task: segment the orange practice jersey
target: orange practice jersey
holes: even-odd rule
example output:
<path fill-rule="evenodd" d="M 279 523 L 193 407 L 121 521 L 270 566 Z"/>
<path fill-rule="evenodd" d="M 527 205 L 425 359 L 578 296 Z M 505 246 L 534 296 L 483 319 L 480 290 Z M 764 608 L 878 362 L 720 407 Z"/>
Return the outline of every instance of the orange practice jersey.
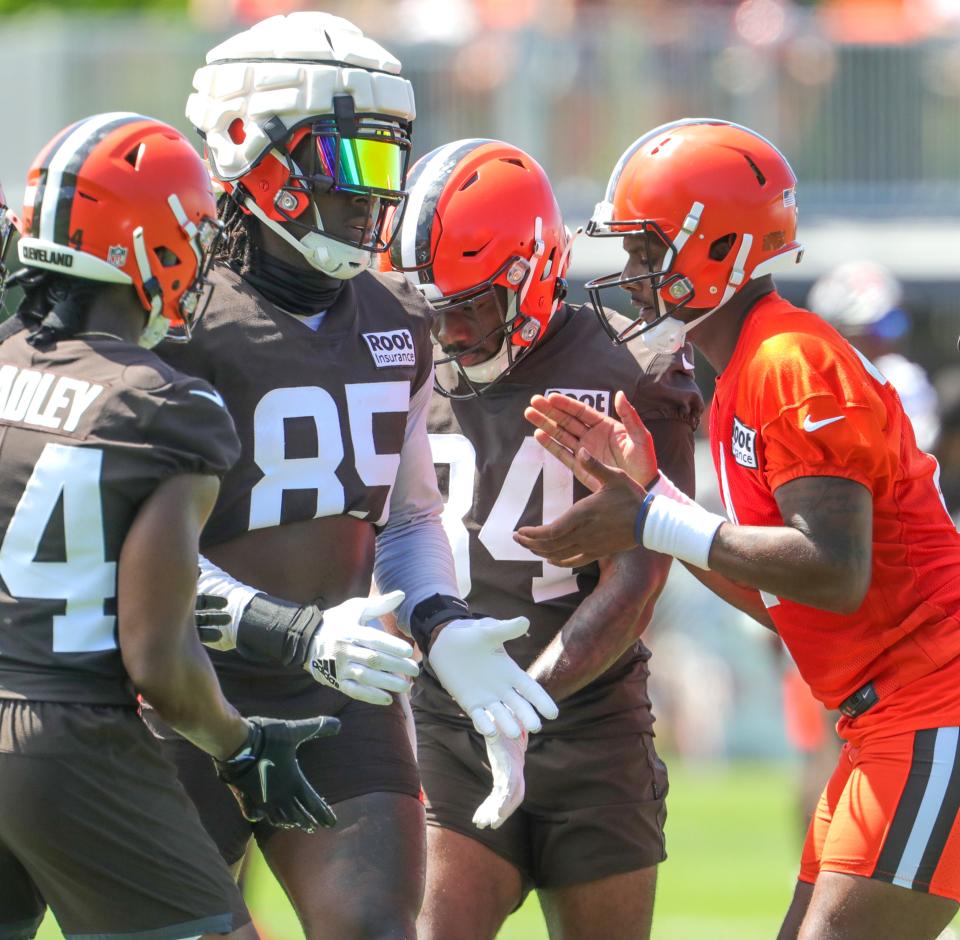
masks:
<path fill-rule="evenodd" d="M 881 701 L 857 722 L 881 717 L 912 688 L 931 708 L 893 708 L 896 726 L 927 727 L 938 703 L 960 719 L 960 537 L 944 506 L 937 484 L 938 468 L 935 459 L 919 450 L 897 393 L 883 375 L 821 318 L 791 305 L 774 293 L 763 297 L 747 317 L 732 359 L 718 380 L 710 420 L 711 448 L 728 517 L 738 525 L 783 526 L 774 495 L 778 487 L 800 477 L 825 476 L 849 479 L 865 486 L 873 495 L 872 579 L 866 598 L 856 613 L 843 616 L 764 594 L 769 613 L 807 683 L 826 707 L 834 708 L 868 681 L 873 682 Z M 949 688 L 949 704 L 939 694 L 940 687 Z"/>

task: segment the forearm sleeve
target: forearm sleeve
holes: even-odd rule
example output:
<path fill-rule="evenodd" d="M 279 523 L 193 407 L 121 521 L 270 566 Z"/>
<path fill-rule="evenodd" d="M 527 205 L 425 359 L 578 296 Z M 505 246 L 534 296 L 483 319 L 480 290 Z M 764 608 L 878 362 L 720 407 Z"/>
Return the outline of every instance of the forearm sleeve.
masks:
<path fill-rule="evenodd" d="M 432 377 L 413 395 L 396 483 L 391 494 L 388 522 L 376 539 L 375 576 L 378 587 L 384 593 L 394 590 L 403 590 L 406 599 L 396 612 L 397 625 L 409 635 L 411 612 L 416 605 L 435 594 L 459 596 L 452 553 L 441 523 L 443 504 L 437 483 L 427 431 L 427 416 L 432 390 Z"/>

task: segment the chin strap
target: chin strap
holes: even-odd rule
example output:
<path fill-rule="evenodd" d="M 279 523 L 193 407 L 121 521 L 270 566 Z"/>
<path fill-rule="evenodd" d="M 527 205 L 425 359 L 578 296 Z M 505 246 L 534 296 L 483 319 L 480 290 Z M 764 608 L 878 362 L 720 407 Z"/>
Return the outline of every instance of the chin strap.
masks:
<path fill-rule="evenodd" d="M 490 359 L 471 366 L 456 365 L 472 383 L 489 384 L 499 377 L 512 362 L 511 351 L 512 346 L 509 336 L 504 335 L 498 350 Z M 508 306 L 504 322 L 508 326 L 517 317 L 519 304 L 518 294 L 513 291 L 508 291 Z"/>
<path fill-rule="evenodd" d="M 528 262 L 528 273 L 520 290 L 516 309 L 521 310 L 527 294 L 532 285 L 538 264 L 545 252 L 545 244 L 542 238 L 542 217 L 536 216 L 534 230 L 534 250 Z"/>
<path fill-rule="evenodd" d="M 573 245 L 577 238 L 583 233 L 584 229 L 581 225 L 571 234 L 570 229 L 565 227 L 567 240 L 555 269 L 558 273 L 557 280 L 563 278 L 566 264 L 571 253 Z M 564 292 L 555 294 L 548 321 L 553 317 L 566 294 L 566 286 L 563 291 Z"/>
<path fill-rule="evenodd" d="M 133 239 L 134 254 L 144 291 L 150 304 L 147 322 L 137 343 L 144 348 L 154 348 L 166 335 L 171 322 L 162 314 L 163 302 L 162 290 L 158 280 L 153 274 L 145 244 L 143 226 L 138 226 L 133 232 Z"/>
<path fill-rule="evenodd" d="M 753 236 L 745 232 L 733 264 L 729 278 L 720 302 L 693 320 L 688 322 L 681 321 L 669 312 L 662 315 L 666 318 L 661 322 L 666 323 L 670 318 L 683 325 L 682 344 L 689 332 L 726 304 L 734 295 L 743 283 L 745 279 L 745 263 L 751 249 L 753 241 Z M 654 294 L 655 300 L 659 307 L 663 302 L 658 289 Z M 649 335 L 653 340 L 656 327 L 652 327 L 649 331 L 642 333 L 641 337 Z M 702 211 L 701 203 L 694 203 L 695 208 L 699 206 Z M 688 223 L 692 216 L 688 216 Z"/>
<path fill-rule="evenodd" d="M 298 239 L 281 225 L 273 220 L 260 208 L 252 197 L 244 196 L 243 205 L 248 211 L 301 254 L 311 266 L 329 276 L 342 280 L 350 279 L 368 268 L 370 263 L 370 253 L 344 245 L 338 247 L 343 253 L 342 259 L 336 259 L 332 250 L 326 243 L 330 240 L 317 233 L 309 233 L 302 239 Z"/>

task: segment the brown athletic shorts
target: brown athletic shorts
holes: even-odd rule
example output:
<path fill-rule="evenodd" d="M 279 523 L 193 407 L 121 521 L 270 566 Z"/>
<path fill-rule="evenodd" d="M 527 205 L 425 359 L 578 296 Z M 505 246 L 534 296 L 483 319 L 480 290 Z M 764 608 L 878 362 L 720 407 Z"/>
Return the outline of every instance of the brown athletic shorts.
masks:
<path fill-rule="evenodd" d="M 420 780 L 401 708 L 397 703 L 387 707 L 362 703 L 318 684 L 286 683 L 281 679 L 242 682 L 234 679 L 223 689 L 226 696 L 242 714 L 294 719 L 333 714 L 341 720 L 341 730 L 337 736 L 307 742 L 297 751 L 301 769 L 316 791 L 331 804 L 370 793 L 393 792 L 420 797 Z M 252 833 L 261 847 L 277 830 L 266 823 L 251 824 L 244 818 L 233 795 L 217 777 L 211 761 L 193 745 L 171 732 L 150 712 L 147 722 L 162 739 L 165 754 L 176 764 L 180 779 L 199 811 L 202 822 L 230 866 L 242 858 Z"/>
<path fill-rule="evenodd" d="M 251 921 L 241 895 L 171 766 L 133 708 L 0 699 L 0 936 L 5 940 L 33 937 L 48 904 L 66 937 L 167 940 L 231 932 Z"/>
<path fill-rule="evenodd" d="M 525 765 L 525 799 L 520 808 L 497 829 L 477 829 L 472 823 L 473 813 L 490 792 L 492 781 L 482 737 L 470 728 L 431 719 L 430 714 L 415 709 L 418 740 L 418 754 L 428 825 L 453 830 L 480 842 L 521 871 L 525 894 L 532 888 L 558 888 L 656 865 L 666 858 L 663 828 L 666 816 L 667 769 L 656 753 L 651 732 L 604 737 L 602 730 L 556 735 L 541 733 L 530 736 Z"/>

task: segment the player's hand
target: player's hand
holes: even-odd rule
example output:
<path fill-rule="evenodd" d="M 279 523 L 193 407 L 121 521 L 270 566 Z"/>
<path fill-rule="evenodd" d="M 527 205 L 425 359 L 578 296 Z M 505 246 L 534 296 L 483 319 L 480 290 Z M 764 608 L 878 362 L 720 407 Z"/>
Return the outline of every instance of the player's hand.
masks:
<path fill-rule="evenodd" d="M 637 546 L 635 527 L 638 512 L 647 492 L 622 470 L 605 465 L 580 448 L 573 463 L 574 474 L 581 480 L 594 479 L 599 485 L 592 494 L 580 500 L 550 524 L 522 527 L 512 535 L 517 543 L 556 566 L 576 568 L 613 554 L 631 549 Z"/>
<path fill-rule="evenodd" d="M 228 602 L 227 598 L 205 593 L 197 593 L 195 604 L 195 623 L 201 642 L 208 647 L 225 651 L 234 649 L 236 645 L 236 629 L 230 614 L 226 609 Z"/>
<path fill-rule="evenodd" d="M 454 620 L 441 627 L 430 648 L 428 659 L 437 677 L 446 690 L 468 716 L 479 733 L 489 737 L 498 731 L 513 739 L 519 738 L 523 730 L 534 733 L 542 728 L 537 711 L 546 718 L 556 718 L 558 711 L 557 706 L 543 688 L 508 656 L 503 644 L 525 634 L 530 626 L 526 617 L 503 621 L 490 618 Z"/>
<path fill-rule="evenodd" d="M 522 803 L 525 794 L 524 765 L 528 736 L 525 730 L 518 739 L 508 738 L 500 733 L 484 738 L 493 781 L 492 791 L 475 812 L 472 821 L 477 828 L 498 829 Z"/>
<path fill-rule="evenodd" d="M 273 826 L 281 828 L 299 828 L 311 833 L 319 826 L 330 828 L 336 824 L 336 816 L 324 799 L 318 795 L 303 775 L 297 760 L 296 751 L 305 741 L 337 734 L 341 724 L 336 718 L 320 716 L 315 718 L 294 721 L 261 717 L 247 718 L 249 729 L 247 742 L 235 755 L 224 761 L 215 761 L 218 776 L 229 786 L 239 803 L 245 818 L 252 822 L 264 820 Z"/>
<path fill-rule="evenodd" d="M 599 412 L 587 404 L 560 393 L 553 393 L 546 397 L 539 395 L 534 396 L 523 416 L 535 426 L 534 438 L 576 474 L 583 484 L 595 491 L 601 487 L 601 481 L 577 472 L 575 456 L 581 447 L 602 463 L 621 470 L 641 485 L 647 485 L 656 477 L 658 468 L 652 437 L 638 414 L 622 391 L 615 394 L 615 407 L 620 421 Z"/>
<path fill-rule="evenodd" d="M 393 700 L 392 693 L 407 693 L 420 669 L 413 658 L 414 650 L 410 644 L 370 624 L 380 617 L 395 610 L 404 600 L 403 592 L 395 591 L 382 596 L 370 598 L 353 598 L 323 612 L 323 619 L 311 642 L 308 658 L 304 666 L 318 682 L 339 690 L 354 699 L 377 705 L 389 705 Z"/>

